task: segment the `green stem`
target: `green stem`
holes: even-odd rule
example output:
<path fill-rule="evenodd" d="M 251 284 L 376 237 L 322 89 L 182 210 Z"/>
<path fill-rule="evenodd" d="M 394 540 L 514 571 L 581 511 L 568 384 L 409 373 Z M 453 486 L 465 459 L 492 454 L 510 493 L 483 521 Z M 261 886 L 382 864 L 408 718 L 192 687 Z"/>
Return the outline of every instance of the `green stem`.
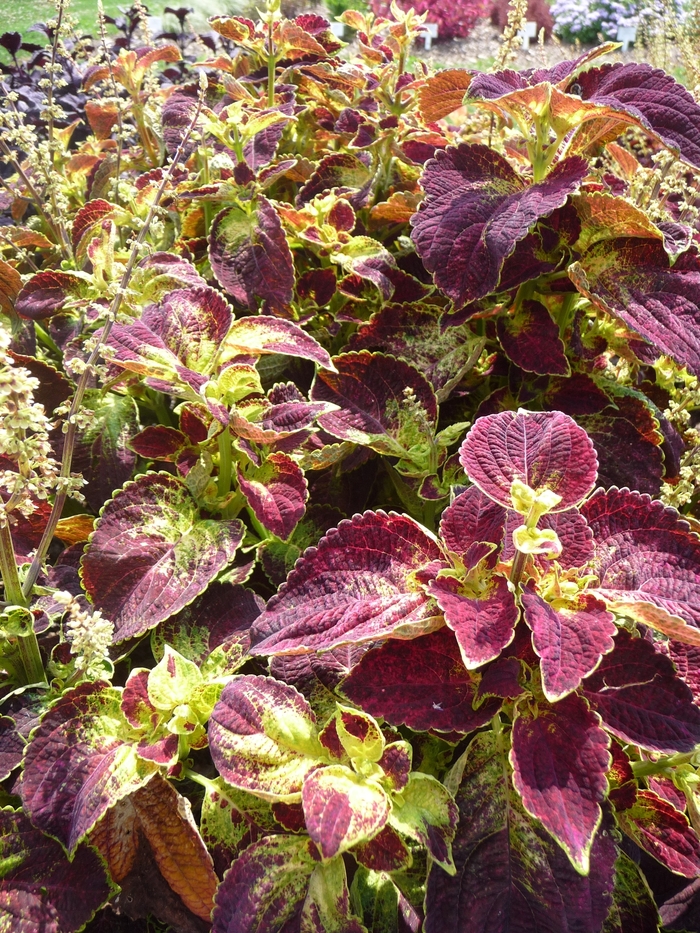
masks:
<path fill-rule="evenodd" d="M 277 58 L 274 50 L 273 35 L 273 22 L 271 16 L 268 24 L 269 30 L 269 36 L 268 40 L 269 44 L 268 59 L 268 106 L 273 108 L 275 101 L 275 82 Z"/>
<path fill-rule="evenodd" d="M 231 489 L 232 471 L 232 456 L 231 437 L 229 428 L 226 428 L 218 437 L 219 460 L 218 493 L 220 497 L 227 496 Z"/>
<path fill-rule="evenodd" d="M 0 521 L 0 572 L 2 576 L 5 594 L 5 600 L 12 605 L 23 606 L 27 605 L 19 579 L 15 554 L 9 525 L 6 518 Z"/>
<path fill-rule="evenodd" d="M 518 550 L 513 561 L 510 576 L 510 582 L 516 587 L 519 585 L 522 575 L 527 555 L 523 552 Z"/>
<path fill-rule="evenodd" d="M 150 132 L 145 122 L 144 118 L 143 109 L 140 103 L 135 100 L 133 102 L 133 109 L 134 117 L 140 139 L 147 157 L 153 167 L 157 167 L 160 163 L 160 159 L 153 146 Z"/>
<path fill-rule="evenodd" d="M 5 520 L 0 522 L 0 570 L 3 582 L 6 600 L 11 604 L 21 606 L 27 606 L 27 601 L 23 593 L 19 578 L 14 550 L 9 524 Z M 24 680 L 26 684 L 46 683 L 46 676 L 36 635 L 32 629 L 25 635 L 17 636 L 17 645 L 24 673 Z"/>
<path fill-rule="evenodd" d="M 670 768 L 691 762 L 695 752 L 689 752 L 687 753 L 677 753 L 673 755 L 663 757 L 655 761 L 637 761 L 631 763 L 632 770 L 636 778 L 649 776 L 663 772 Z"/>

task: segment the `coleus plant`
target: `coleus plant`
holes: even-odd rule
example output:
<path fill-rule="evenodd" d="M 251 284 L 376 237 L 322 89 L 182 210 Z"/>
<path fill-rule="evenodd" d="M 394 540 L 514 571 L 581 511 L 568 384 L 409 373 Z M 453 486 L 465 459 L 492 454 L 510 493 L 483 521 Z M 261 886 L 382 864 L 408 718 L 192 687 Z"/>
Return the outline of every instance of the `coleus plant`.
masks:
<path fill-rule="evenodd" d="M 408 56 L 421 19 L 394 8 L 392 21 L 348 11 L 343 20 L 357 30 L 358 54 L 348 62 L 326 19 L 312 14 L 285 20 L 271 1 L 260 20 L 214 16 L 205 59 L 193 63 L 191 43 L 139 44 L 136 10 L 125 40 L 101 38 L 104 60 L 72 63 L 81 70 L 86 130 L 80 132 L 52 106 L 30 139 L 19 107 L 10 109 L 1 150 L 7 164 L 0 277 L 2 430 L 0 762 L 4 819 L 0 923 L 23 932 L 147 929 L 153 917 L 174 931 L 400 933 L 417 930 L 646 932 L 690 917 L 699 869 L 700 544 L 693 465 L 699 353 L 696 178 L 700 160 L 700 107 L 670 76 L 641 64 L 598 64 L 608 45 L 550 69 L 481 73 L 457 69 L 432 75 Z M 51 34 L 54 59 L 64 54 L 60 22 Z"/>

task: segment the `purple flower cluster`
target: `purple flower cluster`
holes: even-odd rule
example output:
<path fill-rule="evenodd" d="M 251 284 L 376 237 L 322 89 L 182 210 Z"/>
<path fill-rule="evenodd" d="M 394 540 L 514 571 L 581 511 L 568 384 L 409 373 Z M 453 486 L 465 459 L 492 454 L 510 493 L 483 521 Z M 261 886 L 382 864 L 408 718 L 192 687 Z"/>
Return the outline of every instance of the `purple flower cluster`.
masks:
<path fill-rule="evenodd" d="M 662 0 L 593 0 L 555 0 L 550 10 L 555 20 L 555 32 L 563 39 L 569 41 L 577 40 L 584 43 L 596 42 L 599 35 L 609 39 L 615 39 L 618 27 L 633 26 L 641 26 L 646 23 L 662 20 L 666 14 Z M 683 15 L 679 3 L 675 2 L 677 16 Z"/>

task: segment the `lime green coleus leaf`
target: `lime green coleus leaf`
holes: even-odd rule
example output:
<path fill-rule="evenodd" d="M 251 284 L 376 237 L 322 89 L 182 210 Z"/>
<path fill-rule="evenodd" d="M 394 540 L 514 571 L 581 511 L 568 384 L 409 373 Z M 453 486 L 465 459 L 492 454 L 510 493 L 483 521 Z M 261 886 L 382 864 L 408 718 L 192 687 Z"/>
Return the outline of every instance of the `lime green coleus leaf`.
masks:
<path fill-rule="evenodd" d="M 156 763 L 142 759 L 136 752 L 135 735 L 121 708 L 122 691 L 98 681 L 84 684 L 67 692 L 49 709 L 32 735 L 25 754 L 25 768 L 21 788 L 22 802 L 34 825 L 60 841 L 72 855 L 82 839 L 115 803 L 144 786 L 159 769 Z"/>
<path fill-rule="evenodd" d="M 256 675 L 235 676 L 225 687 L 213 711 L 209 726 L 209 739 L 212 756 L 219 772 L 230 785 L 267 799 L 290 802 L 299 800 L 305 778 L 314 770 L 329 760 L 327 751 L 319 741 L 315 714 L 306 700 L 295 688 L 274 679 Z"/>
<path fill-rule="evenodd" d="M 385 739 L 376 721 L 369 715 L 361 711 L 339 706 L 336 718 L 336 727 L 339 739 L 345 751 L 351 760 L 356 759 L 373 762 L 379 762 L 385 747 Z"/>
<path fill-rule="evenodd" d="M 220 777 L 207 783 L 201 806 L 199 825 L 201 835 L 214 861 L 215 868 L 221 877 L 234 860 L 255 838 L 275 831 L 278 827 L 273 815 L 270 802 L 227 785 Z"/>
<path fill-rule="evenodd" d="M 425 845 L 433 859 L 449 873 L 454 875 L 455 869 L 452 857 L 452 844 L 458 823 L 458 811 L 452 796 L 445 786 L 432 776 L 418 772 L 412 772 L 405 790 L 394 797 L 394 805 L 389 820 L 390 825 L 399 832 Z"/>
<path fill-rule="evenodd" d="M 353 908 L 363 919 L 369 933 L 401 933 L 406 929 L 419 930 L 422 921 L 414 908 L 387 872 L 371 870 L 360 865 L 354 876 L 350 894 Z"/>
<path fill-rule="evenodd" d="M 327 862 L 317 865 L 309 881 L 309 885 L 300 920 L 300 933 L 367 933 L 366 927 L 352 914 L 345 867 L 342 858 L 335 858 Z"/>

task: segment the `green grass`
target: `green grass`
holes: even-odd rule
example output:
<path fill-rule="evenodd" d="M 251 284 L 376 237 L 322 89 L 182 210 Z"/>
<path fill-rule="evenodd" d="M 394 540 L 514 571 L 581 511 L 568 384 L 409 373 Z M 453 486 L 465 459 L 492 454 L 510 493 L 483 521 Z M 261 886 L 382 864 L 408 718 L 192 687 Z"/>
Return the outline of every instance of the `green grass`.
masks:
<path fill-rule="evenodd" d="M 41 43 L 42 33 L 23 34 L 34 24 L 55 17 L 55 4 L 50 0 L 0 0 L 0 32 L 15 31 L 22 33 L 26 41 Z M 70 7 L 71 15 L 78 20 L 80 32 L 95 32 L 97 20 L 97 0 L 74 0 Z M 104 11 L 109 15 L 118 15 L 118 6 L 129 6 L 119 0 L 103 0 Z"/>

